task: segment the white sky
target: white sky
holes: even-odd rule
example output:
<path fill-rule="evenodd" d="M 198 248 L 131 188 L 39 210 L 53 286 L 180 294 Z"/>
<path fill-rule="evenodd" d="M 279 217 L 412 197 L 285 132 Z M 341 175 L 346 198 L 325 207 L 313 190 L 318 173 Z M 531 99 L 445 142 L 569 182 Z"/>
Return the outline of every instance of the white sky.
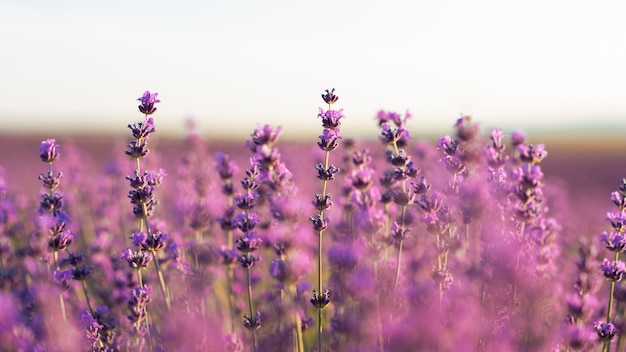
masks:
<path fill-rule="evenodd" d="M 336 87 L 340 99 L 337 105 L 347 116 L 342 129 L 343 135 L 378 134 L 373 118 L 380 108 L 402 112 L 408 109 L 413 114 L 412 135 L 436 129 L 447 131 L 461 113 L 469 113 L 485 127 L 561 129 L 571 125 L 626 127 L 626 0 L 575 1 L 545 0 L 508 1 L 502 0 L 357 1 L 237 0 L 162 1 L 2 0 L 0 10 L 0 132 L 53 131 L 56 127 L 64 131 L 100 132 L 106 129 L 126 134 L 126 124 L 142 119 L 135 100 L 147 89 L 158 92 L 162 102 L 155 117 L 158 130 L 181 134 L 187 118 L 194 118 L 199 128 L 215 136 L 230 133 L 246 137 L 260 122 L 283 126 L 286 135 L 303 131 L 316 137 L 321 127 L 316 117 L 323 89 Z"/>

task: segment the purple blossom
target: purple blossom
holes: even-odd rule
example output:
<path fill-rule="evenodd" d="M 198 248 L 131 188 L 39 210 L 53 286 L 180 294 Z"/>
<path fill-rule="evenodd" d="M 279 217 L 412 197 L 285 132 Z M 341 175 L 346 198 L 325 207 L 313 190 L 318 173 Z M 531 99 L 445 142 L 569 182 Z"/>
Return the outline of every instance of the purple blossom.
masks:
<path fill-rule="evenodd" d="M 59 186 L 60 182 L 60 180 L 63 176 L 64 175 L 60 172 L 55 176 L 50 172 L 46 173 L 48 174 L 43 174 L 43 173 L 39 175 L 39 179 L 41 180 L 44 187 L 52 192 L 53 191 Z"/>
<path fill-rule="evenodd" d="M 144 140 L 132 140 L 127 147 L 127 150 L 125 150 L 125 154 L 129 156 L 133 159 L 137 159 L 142 158 L 148 155 L 149 151 L 147 147 L 147 142 Z"/>
<path fill-rule="evenodd" d="M 325 231 L 328 226 L 328 222 L 331 220 L 327 217 L 326 216 L 323 220 L 320 216 L 321 215 L 317 215 L 315 216 L 310 216 L 310 220 L 313 224 L 313 229 L 316 231 Z"/>
<path fill-rule="evenodd" d="M 529 163 L 533 164 L 541 162 L 548 154 L 543 144 L 532 145 L 521 144 L 517 146 L 517 150 L 519 154 L 519 157 L 522 162 Z"/>
<path fill-rule="evenodd" d="M 315 195 L 316 199 L 311 203 L 313 204 L 315 209 L 319 211 L 323 211 L 328 209 L 334 204 L 331 200 L 332 195 L 328 194 L 327 194 L 323 196 L 318 193 Z"/>
<path fill-rule="evenodd" d="M 321 150 L 328 151 L 332 151 L 338 148 L 339 142 L 342 138 L 337 129 L 324 129 L 322 133 L 319 137 L 317 144 Z"/>
<path fill-rule="evenodd" d="M 136 140 L 147 140 L 152 133 L 156 132 L 156 128 L 154 124 L 154 118 L 147 118 L 142 122 L 138 122 L 134 124 L 129 124 L 128 127 L 131 131 L 133 136 Z"/>
<path fill-rule="evenodd" d="M 251 330 L 258 330 L 261 326 L 262 321 L 261 318 L 261 313 L 257 311 L 256 316 L 252 318 L 246 315 L 244 315 L 244 319 L 243 324 L 246 329 Z"/>
<path fill-rule="evenodd" d="M 343 113 L 343 109 L 337 110 L 325 110 L 319 107 L 318 117 L 322 119 L 322 125 L 324 129 L 337 130 L 337 136 L 338 134 L 338 129 L 341 125 L 341 121 L 344 117 Z"/>
<path fill-rule="evenodd" d="M 252 255 L 250 253 L 244 252 L 244 253 L 237 257 L 237 259 L 241 266 L 245 269 L 250 269 L 254 266 L 256 262 L 260 261 L 261 257 Z"/>
<path fill-rule="evenodd" d="M 385 144 L 395 144 L 399 147 L 406 145 L 411 139 L 408 129 L 402 127 L 392 128 L 389 123 L 384 123 L 380 126 L 382 127 L 380 140 Z"/>
<path fill-rule="evenodd" d="M 241 194 L 235 196 L 234 200 L 236 205 L 239 209 L 246 210 L 247 210 L 251 209 L 255 207 L 257 202 L 256 201 L 258 197 L 258 193 L 256 192 L 251 192 L 247 193 Z"/>
<path fill-rule="evenodd" d="M 243 212 L 237 214 L 233 220 L 232 225 L 240 229 L 243 233 L 247 233 L 253 230 L 260 221 L 257 212 L 247 212 L 249 213 Z"/>
<path fill-rule="evenodd" d="M 598 322 L 594 322 L 594 328 L 600 340 L 604 341 L 608 341 L 612 340 L 615 335 L 618 331 L 616 327 L 613 323 L 609 323 L 602 321 L 596 321 Z"/>
<path fill-rule="evenodd" d="M 335 88 L 331 88 L 333 89 L 329 91 L 328 89 L 325 90 L 325 94 L 321 94 L 322 98 L 326 104 L 331 105 L 335 103 L 338 99 L 338 96 L 334 94 Z"/>
<path fill-rule="evenodd" d="M 75 280 L 79 281 L 83 281 L 87 279 L 91 274 L 93 270 L 93 266 L 87 265 L 80 265 L 82 266 L 78 266 L 71 269 L 72 278 Z"/>
<path fill-rule="evenodd" d="M 476 136 L 479 130 L 479 126 L 477 123 L 473 123 L 470 115 L 464 115 L 457 120 L 454 126 L 456 129 L 456 137 L 461 141 L 465 142 L 473 140 Z"/>
<path fill-rule="evenodd" d="M 318 173 L 317 177 L 321 180 L 326 181 L 333 180 L 335 179 L 335 175 L 340 171 L 340 169 L 333 165 L 329 165 L 328 168 L 323 168 L 325 167 L 321 164 L 317 164 L 315 169 L 319 172 Z"/>
<path fill-rule="evenodd" d="M 133 240 L 133 244 L 143 251 L 148 251 L 154 253 L 160 252 L 162 250 L 166 247 L 168 237 L 166 233 L 163 233 L 159 231 L 155 231 L 148 234 L 144 232 L 136 232 L 131 235 L 131 239 Z"/>
<path fill-rule="evenodd" d="M 145 91 L 141 97 L 136 99 L 142 103 L 138 107 L 140 112 L 146 115 L 150 115 L 154 113 L 157 109 L 155 106 L 156 103 L 160 103 L 160 100 L 156 97 L 158 97 L 158 93 L 150 93 L 149 91 Z"/>
<path fill-rule="evenodd" d="M 147 171 L 144 173 L 146 182 L 148 186 L 152 186 L 157 187 L 161 185 L 164 176 L 168 176 L 163 168 L 159 168 L 158 171 Z"/>
<path fill-rule="evenodd" d="M 63 197 L 61 194 L 55 192 L 55 193 L 51 194 L 47 193 L 41 195 L 40 208 L 40 212 L 48 212 L 52 213 L 52 215 L 56 217 L 60 214 L 63 203 L 62 201 Z"/>
<path fill-rule="evenodd" d="M 122 251 L 122 259 L 126 260 L 129 266 L 130 267 L 136 269 L 146 268 L 149 264 L 152 261 L 153 257 L 152 253 L 144 251 L 134 251 L 129 248 Z"/>
<path fill-rule="evenodd" d="M 259 238 L 253 235 L 249 234 L 236 240 L 236 245 L 238 250 L 245 253 L 249 253 L 255 251 L 259 249 L 263 241 Z"/>
<path fill-rule="evenodd" d="M 215 168 L 220 176 L 221 180 L 230 180 L 233 176 L 238 170 L 238 166 L 235 162 L 231 160 L 229 156 L 224 154 L 218 151 L 215 155 L 216 164 Z"/>
<path fill-rule="evenodd" d="M 374 183 L 374 171 L 370 168 L 359 169 L 353 170 L 349 177 L 350 183 L 351 181 L 351 186 L 359 190 L 365 190 L 371 187 Z"/>
<path fill-rule="evenodd" d="M 622 212 L 626 207 L 626 193 L 616 191 L 611 193 L 611 200 Z"/>
<path fill-rule="evenodd" d="M 59 151 L 60 145 L 56 143 L 56 139 L 48 139 L 43 141 L 42 141 L 40 146 L 38 150 L 40 154 L 40 159 L 44 162 L 51 163 L 55 162 L 59 159 L 60 155 Z"/>
<path fill-rule="evenodd" d="M 626 248 L 626 238 L 623 233 L 615 232 L 617 231 L 612 231 L 608 232 L 604 231 L 601 235 L 601 240 L 605 245 L 608 250 L 615 252 L 623 252 Z"/>
<path fill-rule="evenodd" d="M 282 132 L 282 127 L 278 126 L 275 130 L 271 125 L 267 124 L 263 126 L 259 126 L 255 129 L 251 135 L 252 141 L 247 141 L 247 145 L 251 150 L 252 152 L 256 152 L 258 146 L 266 145 L 270 146 L 276 142 Z"/>
<path fill-rule="evenodd" d="M 626 232 L 626 214 L 621 212 L 618 213 L 608 212 L 606 217 L 607 219 L 610 223 L 615 232 L 622 233 Z"/>
<path fill-rule="evenodd" d="M 621 281 L 623 277 L 626 272 L 626 265 L 623 261 L 619 260 L 615 262 L 607 260 L 605 257 L 600 267 L 603 273 L 604 277 L 611 281 L 616 282 Z"/>
<path fill-rule="evenodd" d="M 321 295 L 315 290 L 313 290 L 312 298 L 310 300 L 311 304 L 315 307 L 319 309 L 321 309 L 327 306 L 330 302 L 330 292 L 327 288 Z"/>
<path fill-rule="evenodd" d="M 69 230 L 66 230 L 55 236 L 50 237 L 48 241 L 48 246 L 51 251 L 56 252 L 64 250 L 69 247 L 69 246 L 73 241 L 74 237 Z"/>

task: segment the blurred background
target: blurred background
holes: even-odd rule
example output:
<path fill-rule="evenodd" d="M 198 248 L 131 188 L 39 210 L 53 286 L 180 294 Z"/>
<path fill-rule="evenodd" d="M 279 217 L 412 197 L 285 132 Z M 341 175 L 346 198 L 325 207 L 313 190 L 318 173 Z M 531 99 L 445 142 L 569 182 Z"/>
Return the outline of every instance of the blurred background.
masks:
<path fill-rule="evenodd" d="M 551 134 L 569 132 L 615 133 L 626 128 L 626 39 L 625 2 L 620 0 L 587 1 L 531 0 L 521 2 L 444 0 L 440 1 L 383 1 L 345 0 L 305 2 L 280 0 L 256 1 L 153 1 L 5 0 L 0 3 L 0 35 L 3 53 L 0 57 L 0 133 L 5 134 L 127 134 L 126 124 L 140 120 L 136 99 L 146 90 L 157 92 L 162 102 L 156 115 L 159 133 L 182 137 L 187 121 L 193 119 L 199 131 L 210 138 L 245 138 L 259 124 L 283 125 L 285 139 L 316 138 L 320 124 L 316 117 L 322 90 L 335 87 L 340 98 L 337 105 L 347 116 L 341 133 L 353 137 L 375 136 L 379 133 L 373 119 L 378 110 L 410 111 L 413 116 L 410 126 L 414 136 L 447 134 L 459 114 L 470 114 L 486 128 L 520 129 Z"/>

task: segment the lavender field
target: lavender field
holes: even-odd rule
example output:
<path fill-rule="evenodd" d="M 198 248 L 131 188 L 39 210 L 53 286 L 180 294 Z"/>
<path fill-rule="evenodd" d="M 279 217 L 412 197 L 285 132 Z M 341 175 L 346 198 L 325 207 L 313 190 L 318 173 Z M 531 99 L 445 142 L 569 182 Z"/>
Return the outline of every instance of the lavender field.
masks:
<path fill-rule="evenodd" d="M 626 287 L 622 282 L 626 267 L 619 254 L 626 250 L 626 142 L 616 134 L 526 134 L 520 131 L 483 130 L 479 117 L 451 117 L 449 134 L 435 137 L 408 129 L 410 116 L 389 111 L 372 112 L 372 128 L 381 136 L 376 140 L 343 138 L 342 131 L 350 129 L 350 111 L 344 111 L 334 89 L 322 92 L 319 111 L 311 106 L 311 118 L 320 120 L 317 143 L 283 142 L 281 126 L 251 126 L 247 141 L 208 140 L 192 131 L 184 138 L 174 139 L 159 136 L 159 96 L 146 91 L 138 100 L 137 120 L 128 122 L 128 138 L 2 135 L 0 161 L 0 342 L 2 351 L 609 351 L 626 351 Z"/>

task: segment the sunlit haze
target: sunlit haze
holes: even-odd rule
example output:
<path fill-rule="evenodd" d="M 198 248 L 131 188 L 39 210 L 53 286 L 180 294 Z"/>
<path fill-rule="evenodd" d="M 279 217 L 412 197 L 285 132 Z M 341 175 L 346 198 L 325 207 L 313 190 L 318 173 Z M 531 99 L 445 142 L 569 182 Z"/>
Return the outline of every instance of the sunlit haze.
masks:
<path fill-rule="evenodd" d="M 379 109 L 412 112 L 411 134 L 448 129 L 460 114 L 470 114 L 485 127 L 559 130 L 584 127 L 626 128 L 626 2 L 620 1 L 395 1 L 62 1 L 29 1 L 5 0 L 0 3 L 0 36 L 2 43 L 0 90 L 0 132 L 13 133 L 50 131 L 127 133 L 126 124 L 142 119 L 135 100 L 146 90 L 158 92 L 161 103 L 155 116 L 158 130 L 183 135 L 186 120 L 194 119 L 199 129 L 211 136 L 246 136 L 259 124 L 282 125 L 286 135 L 318 134 L 317 108 L 323 106 L 320 93 L 333 86 L 340 98 L 336 106 L 345 110 L 344 135 L 377 134 L 373 118 Z"/>

